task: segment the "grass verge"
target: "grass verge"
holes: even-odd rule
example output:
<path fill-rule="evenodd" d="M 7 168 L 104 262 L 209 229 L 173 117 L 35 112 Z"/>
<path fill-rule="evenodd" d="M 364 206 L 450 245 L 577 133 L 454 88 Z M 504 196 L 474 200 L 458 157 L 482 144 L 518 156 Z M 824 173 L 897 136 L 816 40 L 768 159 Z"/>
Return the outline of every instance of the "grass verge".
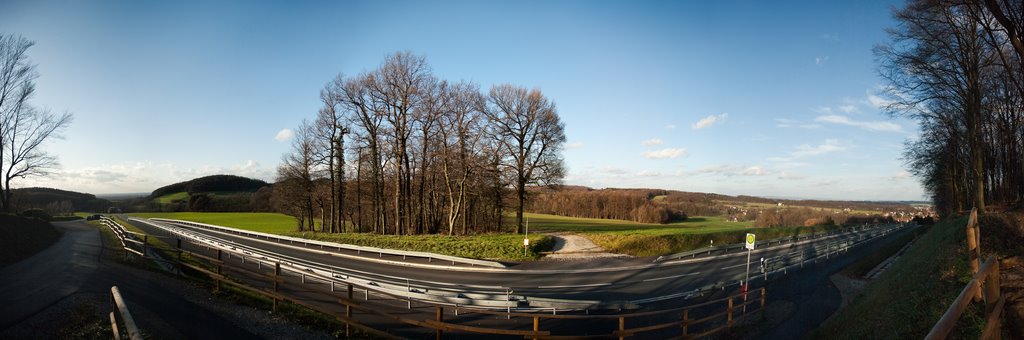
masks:
<path fill-rule="evenodd" d="M 36 219 L 30 219 L 12 215 L 0 214 L 0 268 L 29 257 L 47 248 L 60 238 L 61 233 L 48 222 Z"/>
<path fill-rule="evenodd" d="M 880 278 L 870 284 L 860 296 L 821 325 L 810 337 L 816 339 L 857 339 L 880 338 L 906 339 L 923 338 L 935 324 L 971 278 L 965 243 L 965 233 L 966 217 L 948 219 L 930 228 Z M 982 324 L 981 304 L 972 304 L 965 312 L 950 338 L 978 338 Z"/>
<path fill-rule="evenodd" d="M 429 235 L 405 235 L 401 236 L 358 233 L 338 233 L 332 234 L 308 232 L 289 232 L 284 234 L 289 236 L 340 243 L 391 249 L 399 249 L 413 251 L 420 251 L 468 258 L 518 261 L 535 259 L 540 257 L 540 252 L 548 251 L 553 247 L 554 241 L 549 235 L 530 233 L 530 247 L 524 256 L 523 247 L 523 236 L 516 234 L 487 234 L 467 236 Z"/>
<path fill-rule="evenodd" d="M 913 233 L 905 234 L 899 237 L 891 239 L 877 251 L 862 258 L 844 269 L 843 273 L 849 277 L 854 278 L 859 278 L 863 277 L 870 271 L 887 259 L 895 254 L 915 237 L 924 233 L 927 227 L 921 227 Z"/>

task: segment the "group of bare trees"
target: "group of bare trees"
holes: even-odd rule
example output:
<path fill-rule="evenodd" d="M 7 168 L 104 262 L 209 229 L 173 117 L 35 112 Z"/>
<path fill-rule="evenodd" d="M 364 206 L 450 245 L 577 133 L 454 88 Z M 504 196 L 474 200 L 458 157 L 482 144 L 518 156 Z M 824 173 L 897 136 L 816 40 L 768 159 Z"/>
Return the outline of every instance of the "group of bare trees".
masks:
<path fill-rule="evenodd" d="M 42 146 L 53 137 L 59 137 L 59 133 L 70 124 L 72 117 L 71 113 L 55 114 L 48 110 L 33 106 L 29 101 L 35 94 L 35 81 L 38 76 L 35 65 L 29 61 L 27 51 L 34 43 L 26 38 L 16 35 L 0 34 L 0 176 L 0 211 L 10 211 L 12 207 L 12 182 L 27 177 L 46 175 L 58 164 L 56 158 L 43 150 Z"/>
<path fill-rule="evenodd" d="M 945 214 L 976 207 L 983 211 L 988 203 L 1004 207 L 1019 206 L 1024 198 L 1024 95 L 1024 46 L 1021 41 L 1024 18 L 1024 7 L 1020 0 L 911 0 L 906 7 L 895 12 L 898 26 L 888 30 L 892 41 L 876 48 L 883 77 L 889 82 L 890 112 L 916 118 L 922 128 L 921 139 L 907 143 L 905 155 L 912 172 L 921 178 L 926 189 L 932 196 L 939 212 Z"/>
<path fill-rule="evenodd" d="M 300 228 L 312 228 L 318 221 L 325 232 L 352 231 L 388 234 L 457 233 L 500 231 L 507 199 L 514 202 L 517 217 L 517 231 L 522 233 L 522 214 L 528 186 L 558 183 L 565 173 L 560 152 L 565 141 L 564 128 L 554 103 L 539 91 L 506 84 L 494 86 L 484 94 L 475 83 L 449 82 L 433 75 L 424 57 L 401 51 L 389 56 L 377 69 L 354 76 L 338 76 L 321 89 L 320 98 L 323 105 L 315 119 L 306 121 L 295 131 L 292 151 L 285 156 L 279 169 L 272 200 L 278 209 L 297 218 Z"/>

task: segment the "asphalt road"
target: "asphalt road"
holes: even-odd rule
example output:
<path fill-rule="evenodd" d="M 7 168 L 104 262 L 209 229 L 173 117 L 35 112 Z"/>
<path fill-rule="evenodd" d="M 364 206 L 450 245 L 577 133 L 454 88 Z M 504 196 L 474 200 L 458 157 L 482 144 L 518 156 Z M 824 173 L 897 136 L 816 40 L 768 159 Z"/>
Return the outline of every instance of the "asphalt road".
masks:
<path fill-rule="evenodd" d="M 542 265 L 528 265 L 521 269 L 515 266 L 507 269 L 454 267 L 423 268 L 374 262 L 373 255 L 365 262 L 332 251 L 304 248 L 300 246 L 283 244 L 204 229 L 192 228 L 191 230 L 226 240 L 359 273 L 359 275 L 379 277 L 383 281 L 401 281 L 407 279 L 412 288 L 443 285 L 468 290 L 504 291 L 507 287 L 520 296 L 580 300 L 629 301 L 690 291 L 698 288 L 732 283 L 743 278 L 747 259 L 745 251 L 726 256 L 716 256 L 654 264 L 638 259 L 627 260 L 609 259 L 598 261 L 547 261 Z M 758 250 L 753 253 L 750 273 L 753 279 L 763 279 L 758 269 L 759 259 L 796 252 L 804 252 L 810 257 L 817 256 L 811 243 Z M 134 224 L 152 234 L 167 234 L 159 229 L 139 223 Z"/>
<path fill-rule="evenodd" d="M 97 229 L 80 220 L 53 224 L 64 233 L 55 244 L 27 259 L 0 269 L 0 338 L 17 338 L 24 325 L 32 323 L 32 319 L 73 296 L 86 297 L 108 311 L 111 285 L 118 287 L 137 323 L 148 337 L 160 339 L 241 339 L 258 338 L 258 336 L 203 306 L 182 297 L 182 283 L 165 275 L 126 266 L 106 260 L 102 257 L 101 236 Z M 45 331 L 41 333 L 30 333 L 32 338 L 47 337 Z M 40 325 L 52 328 L 60 325 Z"/>

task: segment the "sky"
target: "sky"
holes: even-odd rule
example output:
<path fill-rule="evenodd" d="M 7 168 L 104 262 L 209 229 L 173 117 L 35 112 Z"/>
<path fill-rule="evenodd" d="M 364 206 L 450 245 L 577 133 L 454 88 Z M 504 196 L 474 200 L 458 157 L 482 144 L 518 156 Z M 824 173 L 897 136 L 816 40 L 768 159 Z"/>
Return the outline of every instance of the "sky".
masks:
<path fill-rule="evenodd" d="M 924 200 L 926 194 L 901 159 L 903 144 L 919 134 L 915 121 L 886 115 L 873 47 L 888 40 L 884 30 L 894 25 L 890 13 L 901 1 L 341 1 L 319 2 L 229 1 L 48 1 L 0 0 L 0 33 L 21 35 L 36 42 L 28 54 L 39 70 L 34 106 L 74 113 L 75 120 L 60 139 L 45 145 L 62 163 L 52 176 L 20 180 L 17 186 L 43 186 L 99 194 L 147 192 L 161 186 L 205 175 L 227 173 L 272 181 L 282 155 L 290 149 L 287 130 L 316 115 L 320 88 L 338 74 L 353 75 L 376 68 L 388 54 L 406 50 L 425 57 L 439 79 L 476 81 L 484 90 L 501 82 L 539 89 L 556 103 L 568 137 L 563 155 L 569 171 L 564 183 L 599 188 L 656 188 L 735 195 L 846 200 Z"/>

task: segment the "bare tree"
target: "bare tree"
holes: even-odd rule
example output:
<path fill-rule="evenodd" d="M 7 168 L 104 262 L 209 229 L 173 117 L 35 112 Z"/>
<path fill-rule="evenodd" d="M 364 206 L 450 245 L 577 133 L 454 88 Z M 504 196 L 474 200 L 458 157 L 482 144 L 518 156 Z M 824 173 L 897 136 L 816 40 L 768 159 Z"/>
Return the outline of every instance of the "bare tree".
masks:
<path fill-rule="evenodd" d="M 444 85 L 438 95 L 445 98 L 442 119 L 439 130 L 442 138 L 441 149 L 442 172 L 445 178 L 448 202 L 447 222 L 449 235 L 453 235 L 456 224 L 462 218 L 463 234 L 466 227 L 465 215 L 468 183 L 473 167 L 478 167 L 474 161 L 474 153 L 479 147 L 479 142 L 484 134 L 478 132 L 483 128 L 482 115 L 479 109 L 482 105 L 483 100 L 476 85 L 471 83 L 458 83 L 451 86 Z"/>
<path fill-rule="evenodd" d="M 0 185 L 0 210 L 7 211 L 11 209 L 12 182 L 16 179 L 46 175 L 58 165 L 56 158 L 43 150 L 45 143 L 54 138 L 61 138 L 60 132 L 72 122 L 71 113 L 55 114 L 46 109 L 35 108 L 28 102 L 35 92 L 35 80 L 38 76 L 34 65 L 29 62 L 26 52 L 34 43 L 20 36 L 0 34 L 0 170 L 4 181 Z"/>
<path fill-rule="evenodd" d="M 330 232 L 342 232 L 345 228 L 344 210 L 345 194 L 345 136 L 350 132 L 341 102 L 344 98 L 341 93 L 344 82 L 342 75 L 338 75 L 333 81 L 326 84 L 319 95 L 324 106 L 319 111 L 315 125 L 320 161 L 326 165 L 330 182 L 329 209 L 330 220 L 324 228 L 329 228 Z"/>
<path fill-rule="evenodd" d="M 524 204 L 527 194 L 526 189 L 527 185 L 546 185 L 559 183 L 564 176 L 564 167 L 560 151 L 565 141 L 564 126 L 557 113 L 556 106 L 537 89 L 530 90 L 508 84 L 493 86 L 489 91 L 488 104 L 483 110 L 491 123 L 500 146 L 506 155 L 501 164 L 513 174 L 513 182 L 517 197 L 516 217 L 517 233 L 523 233 L 523 220 Z"/>
<path fill-rule="evenodd" d="M 279 200 L 279 208 L 297 219 L 299 230 L 303 231 L 303 226 L 308 224 L 309 230 L 315 230 L 314 201 L 314 196 L 316 173 L 314 128 L 305 120 L 295 134 L 292 144 L 293 149 L 291 153 L 284 155 L 277 172 L 277 182 L 280 188 L 275 187 L 275 195 L 280 194 L 284 197 Z"/>

